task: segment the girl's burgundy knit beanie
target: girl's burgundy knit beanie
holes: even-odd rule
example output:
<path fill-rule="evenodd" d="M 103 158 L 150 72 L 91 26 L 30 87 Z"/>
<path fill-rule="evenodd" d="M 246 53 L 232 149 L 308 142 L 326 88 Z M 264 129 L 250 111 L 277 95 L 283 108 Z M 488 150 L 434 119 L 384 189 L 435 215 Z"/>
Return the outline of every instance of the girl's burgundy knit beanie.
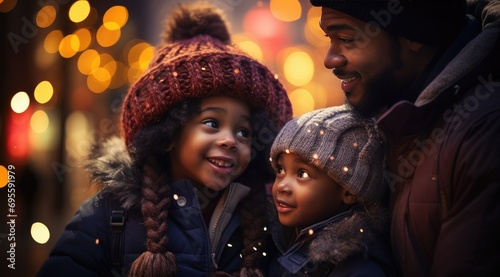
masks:
<path fill-rule="evenodd" d="M 184 101 L 191 100 L 197 100 L 211 96 L 228 96 L 236 98 L 246 103 L 253 109 L 263 109 L 273 126 L 278 130 L 292 117 L 292 111 L 291 104 L 285 90 L 275 75 L 267 67 L 245 53 L 232 44 L 228 30 L 228 26 L 221 11 L 209 3 L 193 5 L 182 5 L 169 17 L 170 21 L 165 25 L 164 42 L 158 48 L 155 56 L 151 62 L 147 71 L 130 88 L 124 100 L 121 117 L 121 128 L 122 134 L 128 147 L 139 132 L 144 128 L 160 121 L 172 107 Z"/>

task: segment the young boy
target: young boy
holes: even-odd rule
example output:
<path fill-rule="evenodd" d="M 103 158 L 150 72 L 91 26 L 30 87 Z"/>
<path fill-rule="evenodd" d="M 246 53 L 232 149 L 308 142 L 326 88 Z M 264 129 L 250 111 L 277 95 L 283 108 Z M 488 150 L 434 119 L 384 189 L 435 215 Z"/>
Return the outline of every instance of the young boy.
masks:
<path fill-rule="evenodd" d="M 294 232 L 289 240 L 285 239 L 283 234 L 276 239 L 278 247 L 285 253 L 277 260 L 288 274 L 303 276 L 344 276 L 348 275 L 385 276 L 392 274 L 392 258 L 388 245 L 384 244 L 382 237 L 388 230 L 387 214 L 380 204 L 386 188 L 383 181 L 383 174 L 385 157 L 382 140 L 372 122 L 359 117 L 346 105 L 310 112 L 287 123 L 277 136 L 271 150 L 271 161 L 277 175 L 272 190 L 274 201 L 279 219 L 285 230 L 290 226 Z"/>

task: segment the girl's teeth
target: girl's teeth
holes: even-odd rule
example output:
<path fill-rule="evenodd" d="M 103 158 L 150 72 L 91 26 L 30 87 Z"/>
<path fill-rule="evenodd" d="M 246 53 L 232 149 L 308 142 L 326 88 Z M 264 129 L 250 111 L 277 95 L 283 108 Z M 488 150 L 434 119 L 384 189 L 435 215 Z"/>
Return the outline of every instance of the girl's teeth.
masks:
<path fill-rule="evenodd" d="M 221 167 L 231 167 L 232 165 L 231 163 L 220 160 L 218 160 L 210 159 L 211 162 Z"/>

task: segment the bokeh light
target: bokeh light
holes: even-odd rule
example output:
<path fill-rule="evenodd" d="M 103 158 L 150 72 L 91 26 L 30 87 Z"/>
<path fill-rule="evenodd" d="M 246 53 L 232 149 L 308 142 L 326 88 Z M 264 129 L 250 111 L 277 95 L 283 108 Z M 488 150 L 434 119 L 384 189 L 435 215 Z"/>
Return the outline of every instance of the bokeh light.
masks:
<path fill-rule="evenodd" d="M 242 41 L 236 44 L 241 48 L 241 49 L 247 53 L 252 57 L 257 60 L 262 62 L 263 60 L 263 54 L 261 49 L 259 45 L 256 43 L 252 41 L 248 40 L 244 41 Z"/>
<path fill-rule="evenodd" d="M 4 1 L 0 1 L 0 12 L 6 13 L 10 11 L 16 6 L 17 2 L 17 0 L 2 0 Z"/>
<path fill-rule="evenodd" d="M 99 53 L 95 50 L 93 49 L 88 49 L 83 52 L 78 59 L 78 63 L 77 64 L 79 71 L 83 74 L 88 75 L 90 74 L 99 67 L 101 62 Z"/>
<path fill-rule="evenodd" d="M 125 25 L 128 19 L 128 10 L 123 6 L 113 6 L 106 11 L 103 17 L 103 24 L 106 28 L 110 30 L 114 30 L 119 29 Z"/>
<path fill-rule="evenodd" d="M 86 19 L 90 12 L 90 4 L 85 0 L 79 0 L 75 2 L 74 2 L 70 8 L 69 13 L 69 19 L 73 22 L 78 23 L 83 21 Z"/>
<path fill-rule="evenodd" d="M 61 41 L 59 45 L 59 52 L 62 57 L 66 58 L 70 58 L 74 56 L 78 51 L 80 47 L 80 42 L 78 36 L 74 35 L 75 34 L 71 34 L 66 36 L 61 40 Z"/>
<path fill-rule="evenodd" d="M 59 46 L 63 38 L 63 33 L 59 30 L 54 30 L 49 33 L 45 38 L 44 43 L 44 48 L 47 53 L 53 54 L 58 52 L 59 50 Z"/>
<path fill-rule="evenodd" d="M 301 18 L 302 9 L 301 5 L 299 1 L 281 0 L 270 0 L 270 10 L 273 16 L 278 19 L 285 22 L 292 22 L 297 20 Z"/>
<path fill-rule="evenodd" d="M 87 80 L 87 85 L 90 90 L 95 93 L 101 93 L 108 89 L 111 83 L 111 74 L 106 68 L 100 67 L 93 71 L 92 73 L 88 75 Z"/>
<path fill-rule="evenodd" d="M 14 112 L 19 113 L 23 113 L 28 108 L 30 104 L 30 100 L 28 95 L 25 91 L 20 91 L 13 96 L 11 102 L 11 108 Z"/>
<path fill-rule="evenodd" d="M 47 226 L 44 224 L 40 222 L 36 222 L 32 224 L 30 233 L 34 241 L 40 244 L 45 244 L 50 238 L 50 232 Z"/>
<path fill-rule="evenodd" d="M 50 5 L 45 5 L 47 6 L 42 7 L 36 16 L 36 23 L 38 27 L 42 28 L 46 28 L 50 26 L 55 21 L 56 15 L 56 10 L 54 6 Z"/>
<path fill-rule="evenodd" d="M 317 7 L 314 7 L 309 10 L 307 14 L 306 23 L 304 26 L 304 35 L 306 40 L 311 44 L 315 46 L 321 47 L 325 47 L 329 45 L 329 40 L 325 36 L 325 32 L 320 28 L 319 23 L 320 18 L 321 14 L 321 8 Z"/>
<path fill-rule="evenodd" d="M 293 108 L 293 117 L 296 117 L 308 112 L 314 110 L 315 102 L 310 92 L 304 89 L 298 89 L 293 91 L 289 94 L 289 98 L 292 104 Z"/>
<path fill-rule="evenodd" d="M 115 28 L 109 29 L 105 25 L 101 25 L 98 29 L 96 35 L 96 39 L 99 44 L 103 47 L 108 47 L 112 46 L 117 43 L 121 35 L 121 31 L 119 28 Z"/>
<path fill-rule="evenodd" d="M 34 97 L 37 102 L 41 104 L 44 104 L 48 102 L 52 97 L 54 92 L 53 87 L 51 83 L 47 81 L 41 81 L 36 87 L 34 93 Z"/>
<path fill-rule="evenodd" d="M 301 86 L 305 85 L 311 81 L 313 77 L 314 73 L 314 64 L 312 58 L 305 52 L 298 50 L 292 52 L 286 56 L 283 67 L 284 72 L 286 80 L 290 83 L 296 86 Z"/>
<path fill-rule="evenodd" d="M 78 52 L 82 52 L 83 51 L 89 47 L 92 41 L 91 33 L 89 29 L 85 28 L 80 28 L 74 32 L 74 35 L 78 37 L 79 41 L 79 47 L 77 50 Z"/>
<path fill-rule="evenodd" d="M 49 125 L 49 118 L 47 114 L 43 111 L 41 110 L 37 110 L 39 111 L 34 112 L 32 116 L 31 117 L 30 124 L 31 128 L 35 133 L 40 134 L 46 131 Z"/>
<path fill-rule="evenodd" d="M 5 187 L 8 183 L 9 179 L 8 178 L 8 172 L 7 168 L 6 168 L 2 165 L 0 165 L 0 188 L 1 188 Z"/>

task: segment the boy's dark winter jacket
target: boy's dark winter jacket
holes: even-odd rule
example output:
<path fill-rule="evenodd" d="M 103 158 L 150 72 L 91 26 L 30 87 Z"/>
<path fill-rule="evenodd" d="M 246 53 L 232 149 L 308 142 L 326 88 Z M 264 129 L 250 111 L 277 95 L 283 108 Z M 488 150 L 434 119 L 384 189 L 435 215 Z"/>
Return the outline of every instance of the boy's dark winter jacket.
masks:
<path fill-rule="evenodd" d="M 287 228 L 276 228 L 273 233 L 275 240 L 284 254 L 278 259 L 279 265 L 273 264 L 273 271 L 282 271 L 279 276 L 395 276 L 395 265 L 387 238 L 388 228 L 388 222 L 387 211 L 379 206 L 374 206 L 368 210 L 362 210 L 360 206 L 356 206 L 347 211 L 303 229 L 294 240 L 293 245 L 287 248 L 286 237 Z"/>

